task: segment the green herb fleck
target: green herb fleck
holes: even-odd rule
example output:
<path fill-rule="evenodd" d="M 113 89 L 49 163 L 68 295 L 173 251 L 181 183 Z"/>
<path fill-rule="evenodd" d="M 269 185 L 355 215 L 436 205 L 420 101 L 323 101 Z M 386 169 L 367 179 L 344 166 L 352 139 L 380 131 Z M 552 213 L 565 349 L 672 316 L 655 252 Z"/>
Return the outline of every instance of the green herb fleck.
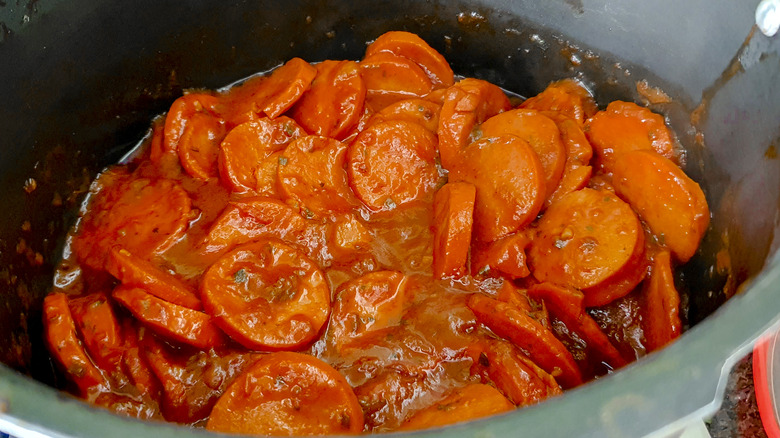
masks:
<path fill-rule="evenodd" d="M 288 158 L 286 157 L 280 156 L 278 159 L 278 163 L 283 166 L 287 165 L 288 161 Z"/>
<path fill-rule="evenodd" d="M 248 276 L 245 270 L 244 269 L 240 269 L 233 274 L 233 279 L 235 284 L 239 284 L 244 283 L 248 280 Z"/>

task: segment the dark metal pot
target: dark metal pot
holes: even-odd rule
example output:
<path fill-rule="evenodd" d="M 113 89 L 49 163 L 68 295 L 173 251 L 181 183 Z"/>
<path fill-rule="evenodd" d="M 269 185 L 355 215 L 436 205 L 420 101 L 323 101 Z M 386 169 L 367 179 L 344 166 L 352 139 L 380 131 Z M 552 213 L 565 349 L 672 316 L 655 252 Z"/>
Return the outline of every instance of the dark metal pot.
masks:
<path fill-rule="evenodd" d="M 601 106 L 613 99 L 640 100 L 635 81 L 642 79 L 667 91 L 675 101 L 650 107 L 665 115 L 689 153 L 687 170 L 705 189 L 714 218 L 699 255 L 685 267 L 678 281 L 689 309 L 685 319 L 692 327 L 678 342 L 624 370 L 532 408 L 420 435 L 444 433 L 454 436 L 637 436 L 675 432 L 688 421 L 712 414 L 723 395 L 724 375 L 780 313 L 780 158 L 780 39 L 766 37 L 752 27 L 756 2 L 735 0 L 545 0 L 473 0 L 469 1 L 419 0 L 332 1 L 326 0 L 204 1 L 138 0 L 130 2 L 75 0 L 7 0 L 0 2 L 0 190 L 0 362 L 0 429 L 22 436 L 56 436 L 113 437 L 206 435 L 202 431 L 120 418 L 56 391 L 56 378 L 41 342 L 40 307 L 52 280 L 53 268 L 88 182 L 102 167 L 117 160 L 145 134 L 149 122 L 188 87 L 218 87 L 296 56 L 313 62 L 329 58 L 359 59 L 368 42 L 387 30 L 407 30 L 418 33 L 446 56 L 457 73 L 487 79 L 522 95 L 536 94 L 551 80 L 578 75 L 592 85 Z"/>

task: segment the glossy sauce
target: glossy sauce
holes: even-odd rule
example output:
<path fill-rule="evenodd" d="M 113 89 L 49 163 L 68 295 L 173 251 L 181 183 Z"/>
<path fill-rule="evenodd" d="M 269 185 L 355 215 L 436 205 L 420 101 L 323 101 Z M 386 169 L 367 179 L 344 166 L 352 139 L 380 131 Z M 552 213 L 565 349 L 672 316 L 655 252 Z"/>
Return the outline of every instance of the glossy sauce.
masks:
<path fill-rule="evenodd" d="M 561 81 L 510 114 L 511 101 L 498 87 L 480 80 L 455 78 L 442 56 L 413 34 L 390 31 L 371 45 L 371 95 L 367 93 L 355 62 L 310 65 L 297 58 L 269 74 L 218 92 L 193 92 L 176 101 L 167 116 L 154 122 L 149 137 L 127 162 L 107 169 L 94 181 L 77 226 L 71 234 L 47 304 L 46 334 L 52 353 L 81 397 L 120 413 L 141 418 L 155 418 L 227 432 L 276 433 L 321 433 L 378 432 L 460 421 L 541 402 L 562 392 L 645 355 L 645 330 L 654 330 L 658 349 L 680 334 L 678 312 L 654 301 L 654 318 L 644 318 L 654 255 L 668 246 L 635 212 L 636 206 L 615 196 L 610 169 L 599 149 L 617 157 L 633 148 L 614 126 L 632 126 L 626 137 L 642 137 L 667 129 L 654 119 L 650 134 L 643 123 L 647 110 L 627 104 L 628 111 L 597 114 L 591 95 L 575 81 Z M 96 301 L 106 304 L 94 329 L 76 303 Z M 528 288 L 565 279 L 545 299 L 531 299 Z M 346 104 L 343 114 L 329 112 L 323 120 L 313 115 L 332 99 Z M 399 93 L 405 78 L 430 84 L 425 93 Z M 586 168 L 580 184 L 564 182 L 565 167 Z M 654 296 L 677 296 L 673 284 L 655 282 Z M 551 146 L 557 161 L 555 173 L 538 156 Z M 100 339 L 113 341 L 116 356 L 93 350 Z M 330 415 L 332 423 L 314 425 L 302 412 Z M 436 258 L 455 269 L 436 275 L 432 269 Z M 657 197 L 641 204 L 644 211 L 658 212 Z M 441 138 L 448 138 L 445 168 L 440 159 Z M 231 430 L 238 417 L 257 423 Z M 452 238 L 446 254 L 433 241 Z M 263 416 L 261 406 L 279 413 L 281 420 Z M 672 325 L 669 331 L 646 326 L 647 321 Z M 600 144 L 593 163 L 590 158 L 590 142 Z M 591 252 L 598 252 L 600 266 L 589 266 Z M 597 133 L 586 130 L 594 118 L 600 123 Z M 695 183 L 686 179 L 679 183 L 690 192 Z M 603 211 L 615 213 L 604 227 Z M 529 170 L 521 176 L 514 173 L 518 164 Z M 581 139 L 570 147 L 566 135 Z M 664 166 L 677 166 L 659 154 Z M 67 367 L 88 361 L 86 369 Z"/>

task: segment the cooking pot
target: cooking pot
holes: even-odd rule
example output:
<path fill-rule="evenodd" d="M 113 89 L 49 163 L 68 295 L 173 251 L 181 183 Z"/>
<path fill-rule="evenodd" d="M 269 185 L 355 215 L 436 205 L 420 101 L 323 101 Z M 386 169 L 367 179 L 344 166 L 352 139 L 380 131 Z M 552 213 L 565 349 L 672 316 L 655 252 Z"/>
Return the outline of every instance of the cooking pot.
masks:
<path fill-rule="evenodd" d="M 527 97 L 541 91 L 549 81 L 576 76 L 591 86 L 601 106 L 614 99 L 645 101 L 649 93 L 637 91 L 637 80 L 666 91 L 672 102 L 649 104 L 654 111 L 664 114 L 687 151 L 687 172 L 703 186 L 713 213 L 712 225 L 697 256 L 681 270 L 678 281 L 688 311 L 684 319 L 691 328 L 676 343 L 616 373 L 541 404 L 504 415 L 417 435 L 482 436 L 637 436 L 675 433 L 691 420 L 706 417 L 718 407 L 724 390 L 724 375 L 780 313 L 780 163 L 780 39 L 763 36 L 754 26 L 755 2 L 736 0 L 513 0 L 376 0 L 368 2 L 323 0 L 193 1 L 7 0 L 0 3 L 0 211 L 0 362 L 0 430 L 20 436 L 153 437 L 206 436 L 206 431 L 121 418 L 57 391 L 57 376 L 41 342 L 41 302 L 53 280 L 53 270 L 91 178 L 104 166 L 117 161 L 145 135 L 152 116 L 163 112 L 186 87 L 216 88 L 298 56 L 312 62 L 328 59 L 359 59 L 367 43 L 388 29 L 416 32 L 447 57 L 458 74 L 486 79 Z"/>

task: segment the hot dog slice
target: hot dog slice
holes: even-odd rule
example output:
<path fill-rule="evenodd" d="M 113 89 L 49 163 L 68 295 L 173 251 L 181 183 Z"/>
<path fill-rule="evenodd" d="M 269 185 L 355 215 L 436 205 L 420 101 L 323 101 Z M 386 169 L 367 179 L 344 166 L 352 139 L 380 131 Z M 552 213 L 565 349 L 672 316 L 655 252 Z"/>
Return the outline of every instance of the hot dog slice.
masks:
<path fill-rule="evenodd" d="M 187 228 L 191 204 L 190 198 L 179 183 L 165 179 L 130 178 L 127 174 L 117 171 L 108 171 L 99 177 L 92 189 L 93 195 L 88 213 L 83 217 L 73 242 L 73 246 L 80 262 L 94 269 L 103 270 L 110 250 L 117 245 L 121 246 L 139 257 L 147 259 L 166 250 L 182 237 Z"/>
<path fill-rule="evenodd" d="M 562 393 L 560 386 L 550 374 L 543 370 L 515 347 L 506 341 L 498 340 L 486 340 L 472 347 L 468 351 L 474 362 L 471 369 L 472 374 L 481 375 L 483 383 L 491 383 L 517 406 L 526 406 L 538 403 L 548 398 Z"/>
<path fill-rule="evenodd" d="M 268 197 L 251 197 L 232 202 L 215 221 L 211 226 L 203 243 L 203 250 L 210 253 L 217 253 L 254 240 L 260 237 L 270 236 L 294 241 L 305 232 L 307 225 L 305 219 L 295 210 L 281 201 Z"/>
<path fill-rule="evenodd" d="M 103 293 L 93 293 L 88 295 L 69 300 L 71 313 L 87 351 L 97 366 L 111 375 L 120 372 L 123 340 L 121 329 L 108 297 Z"/>
<path fill-rule="evenodd" d="M 397 101 L 416 97 L 420 98 L 426 95 L 433 89 L 434 85 L 423 70 L 412 61 L 404 57 L 396 55 L 390 52 L 377 52 L 363 59 L 360 63 L 361 76 L 366 84 L 367 102 L 370 107 L 378 111 Z"/>
<path fill-rule="evenodd" d="M 189 120 L 180 138 L 178 146 L 178 154 L 182 166 L 189 175 L 200 180 L 206 180 L 219 176 L 218 161 L 220 144 L 227 133 L 227 129 L 223 120 L 210 114 L 202 113 L 196 113 Z"/>
<path fill-rule="evenodd" d="M 341 285 L 338 289 L 330 320 L 327 336 L 327 341 L 340 351 L 351 346 L 354 341 L 366 333 L 397 325 L 401 319 L 404 308 L 404 292 L 405 278 L 402 273 L 395 271 L 376 271 L 359 277 Z"/>
<path fill-rule="evenodd" d="M 592 169 L 589 164 L 593 154 L 592 148 L 580 126 L 572 119 L 557 112 L 545 111 L 541 113 L 554 121 L 559 129 L 566 154 L 563 172 L 560 181 L 554 191 L 547 196 L 545 203 L 547 207 L 568 193 L 582 189 L 587 185 L 592 174 Z"/>
<path fill-rule="evenodd" d="M 521 231 L 490 243 L 478 243 L 473 246 L 471 259 L 472 275 L 489 276 L 497 277 L 502 275 L 512 279 L 524 278 L 531 274 L 527 266 L 526 250 L 531 241 L 531 237 L 525 232 Z"/>
<path fill-rule="evenodd" d="M 292 58 L 283 65 L 273 70 L 270 75 L 251 79 L 244 84 L 235 88 L 223 99 L 226 117 L 235 125 L 250 121 L 263 114 L 272 119 L 281 115 L 294 105 L 310 87 L 312 82 L 317 74 L 317 70 L 305 61 L 299 58 Z"/>
<path fill-rule="evenodd" d="M 219 105 L 219 98 L 210 94 L 198 93 L 190 93 L 182 96 L 175 100 L 171 106 L 165 118 L 163 140 L 163 151 L 168 152 L 177 153 L 180 140 L 184 132 L 190 121 L 195 115 L 200 114 L 216 117 Z"/>
<path fill-rule="evenodd" d="M 416 123 L 424 127 L 433 133 L 437 132 L 439 121 L 440 104 L 424 99 L 405 99 L 387 106 L 372 116 L 369 123 L 377 123 L 381 121 L 401 120 Z"/>
<path fill-rule="evenodd" d="M 140 342 L 146 360 L 162 387 L 162 412 L 166 420 L 190 425 L 206 418 L 219 398 L 234 380 L 238 376 L 258 359 L 257 354 L 224 349 L 197 350 L 190 348 L 178 348 L 171 346 L 148 333 Z"/>
<path fill-rule="evenodd" d="M 594 352 L 597 356 L 615 370 L 624 366 L 628 363 L 590 315 L 586 312 L 584 302 L 584 295 L 578 290 L 568 287 L 561 286 L 550 283 L 542 283 L 529 287 L 528 292 L 529 297 L 538 301 L 544 301 L 551 314 L 557 318 L 566 325 L 570 332 L 576 333 L 586 344 L 587 348 Z"/>

